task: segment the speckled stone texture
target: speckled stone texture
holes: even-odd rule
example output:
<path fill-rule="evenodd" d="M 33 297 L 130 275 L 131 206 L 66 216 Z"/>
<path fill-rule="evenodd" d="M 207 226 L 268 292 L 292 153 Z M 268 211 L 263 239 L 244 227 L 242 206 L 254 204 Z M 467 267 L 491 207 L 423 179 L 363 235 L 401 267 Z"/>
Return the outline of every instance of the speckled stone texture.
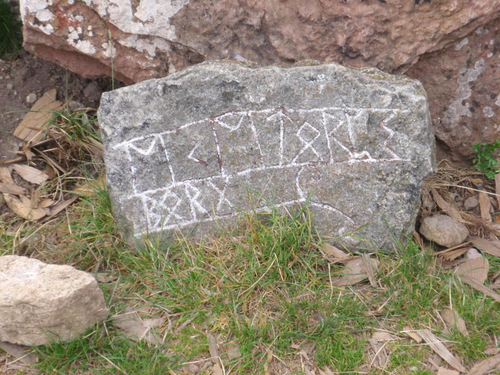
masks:
<path fill-rule="evenodd" d="M 38 260 L 20 256 L 6 255 L 0 257 L 0 341 L 29 346 L 36 345 L 43 345 L 63 341 L 70 341 L 78 337 L 96 323 L 103 320 L 108 314 L 103 294 L 93 276 L 66 265 L 49 265 Z"/>
<path fill-rule="evenodd" d="M 320 235 L 332 238 L 334 243 L 357 248 L 394 248 L 390 230 L 398 237 L 413 231 L 423 179 L 434 170 L 434 146 L 426 95 L 420 83 L 401 76 L 392 76 L 375 69 L 349 69 L 336 64 L 260 68 L 227 61 L 204 63 L 162 79 L 151 80 L 103 94 L 98 114 L 104 141 L 108 183 L 116 216 L 126 231 L 138 239 L 147 234 L 180 230 L 198 235 L 209 232 L 217 223 L 223 226 L 234 223 L 238 211 L 268 210 L 274 207 L 291 209 L 306 204 L 312 215 L 313 222 Z"/>

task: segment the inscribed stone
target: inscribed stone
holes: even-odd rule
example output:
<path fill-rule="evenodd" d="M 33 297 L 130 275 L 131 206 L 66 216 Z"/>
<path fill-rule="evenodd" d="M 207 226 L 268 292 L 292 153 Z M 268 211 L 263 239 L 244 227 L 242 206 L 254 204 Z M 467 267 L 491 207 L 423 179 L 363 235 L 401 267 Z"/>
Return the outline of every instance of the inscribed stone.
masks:
<path fill-rule="evenodd" d="M 336 64 L 306 65 L 290 67 L 255 67 L 227 61 L 204 63 L 161 79 L 151 80 L 103 94 L 98 114 L 103 136 L 109 189 L 116 216 L 133 237 L 176 230 L 206 233 L 217 224 L 223 226 L 234 221 L 239 212 L 253 209 L 259 211 L 307 204 L 318 233 L 333 238 L 332 242 L 358 248 L 393 248 L 392 231 L 397 237 L 413 232 L 423 178 L 434 170 L 434 146 L 426 95 L 420 83 L 405 77 L 389 75 L 375 69 L 350 69 Z"/>

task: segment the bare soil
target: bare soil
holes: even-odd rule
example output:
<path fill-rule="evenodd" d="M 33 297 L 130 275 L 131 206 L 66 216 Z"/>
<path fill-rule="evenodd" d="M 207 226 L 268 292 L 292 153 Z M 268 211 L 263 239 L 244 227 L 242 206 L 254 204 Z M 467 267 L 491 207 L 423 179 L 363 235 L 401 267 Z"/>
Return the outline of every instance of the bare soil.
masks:
<path fill-rule="evenodd" d="M 98 108 L 100 97 L 103 91 L 112 90 L 111 78 L 103 78 L 91 80 L 68 71 L 54 63 L 46 61 L 22 49 L 18 55 L 8 60 L 0 60 L 0 165 L 15 158 L 19 149 L 22 144 L 12 133 L 36 100 L 40 98 L 45 92 L 53 88 L 57 88 L 57 99 L 65 103 L 71 101 L 72 106 L 81 107 Z"/>

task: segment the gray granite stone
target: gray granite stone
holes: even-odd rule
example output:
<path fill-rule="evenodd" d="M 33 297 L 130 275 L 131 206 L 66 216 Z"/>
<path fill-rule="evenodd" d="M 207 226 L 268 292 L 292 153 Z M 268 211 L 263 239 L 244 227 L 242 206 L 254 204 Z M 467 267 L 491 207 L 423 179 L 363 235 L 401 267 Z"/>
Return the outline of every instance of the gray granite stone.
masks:
<path fill-rule="evenodd" d="M 103 94 L 98 114 L 103 136 L 108 184 L 115 214 L 126 231 L 136 238 L 155 233 L 170 233 L 175 230 L 199 234 L 208 233 L 216 225 L 231 225 L 240 211 L 268 210 L 272 207 L 285 208 L 307 204 L 318 233 L 331 238 L 333 243 L 359 248 L 394 248 L 391 231 L 399 237 L 413 232 L 423 179 L 435 169 L 434 144 L 426 95 L 420 83 L 405 77 L 389 75 L 375 69 L 351 69 L 335 64 L 315 64 L 290 67 L 255 67 L 227 61 L 203 63 L 162 79 L 151 80 Z"/>

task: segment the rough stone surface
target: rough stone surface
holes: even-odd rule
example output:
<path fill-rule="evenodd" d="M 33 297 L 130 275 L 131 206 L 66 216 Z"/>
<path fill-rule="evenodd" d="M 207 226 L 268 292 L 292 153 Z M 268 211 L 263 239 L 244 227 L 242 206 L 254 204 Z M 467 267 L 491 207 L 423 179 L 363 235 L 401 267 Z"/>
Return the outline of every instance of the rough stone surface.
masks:
<path fill-rule="evenodd" d="M 436 135 L 440 141 L 453 151 L 451 156 L 456 159 L 473 156 L 473 144 L 479 142 L 492 142 L 500 137 L 500 19 L 496 19 L 466 36 L 450 46 L 438 52 L 429 53 L 422 56 L 419 62 L 409 69 L 407 73 L 410 77 L 421 80 L 430 99 L 430 108 Z"/>
<path fill-rule="evenodd" d="M 392 3 L 349 1 L 341 2 L 292 0 L 284 2 L 249 0 L 234 6 L 233 0 L 203 1 L 167 1 L 144 0 L 139 3 L 122 0 L 111 2 L 104 0 L 67 1 L 59 0 L 21 0 L 21 11 L 25 26 L 25 45 L 34 49 L 37 53 L 70 66 L 76 66 L 90 75 L 102 74 L 104 67 L 110 68 L 113 55 L 115 73 L 135 82 L 153 76 L 157 77 L 207 58 L 212 59 L 233 58 L 237 55 L 260 64 L 286 63 L 309 59 L 338 62 L 355 66 L 373 66 L 391 72 L 412 65 L 422 54 L 438 50 L 464 37 L 475 29 L 500 16 L 500 3 L 480 0 L 423 3 L 418 5 L 411 1 L 401 1 Z M 87 62 L 69 56 L 86 56 Z"/>
<path fill-rule="evenodd" d="M 86 273 L 69 266 L 49 265 L 37 260 L 19 256 L 6 255 L 0 257 L 0 341 L 29 346 L 34 345 L 42 345 L 60 341 L 69 341 L 77 337 L 94 324 L 104 319 L 108 314 L 103 295 L 94 278 Z"/>
<path fill-rule="evenodd" d="M 446 215 L 433 215 L 435 216 L 430 216 L 423 219 L 420 229 L 420 233 L 427 239 L 445 247 L 452 247 L 463 243 L 469 234 L 467 227 L 464 224 L 456 222 L 450 217 Z"/>
<path fill-rule="evenodd" d="M 343 235 L 342 241 L 349 246 L 393 248 L 388 227 L 407 234 L 413 230 L 423 178 L 434 170 L 433 143 L 426 95 L 420 83 L 403 77 L 392 76 L 375 69 L 354 70 L 335 64 L 259 68 L 225 61 L 202 64 L 162 79 L 152 80 L 103 94 L 98 114 L 103 136 L 108 183 L 116 215 L 135 237 L 166 230 L 197 228 L 198 232 L 207 232 L 215 220 L 221 223 L 233 221 L 238 210 L 265 210 L 272 206 L 287 207 L 308 202 L 314 223 L 320 234 L 332 237 Z"/>
<path fill-rule="evenodd" d="M 101 0 L 21 0 L 25 47 L 43 57 L 90 78 L 105 74 L 111 75 L 111 66 L 117 79 L 127 83 L 165 76 L 206 59 L 245 59 L 261 64 L 286 64 L 309 59 L 334 62 L 357 67 L 373 66 L 390 73 L 404 73 L 408 68 L 410 77 L 422 80 L 428 93 L 434 130 L 445 149 L 450 147 L 455 158 L 470 157 L 473 142 L 500 139 L 499 108 L 498 30 L 500 23 L 500 1 L 470 0 L 433 1 L 416 3 L 411 0 L 381 2 L 376 0 L 312 1 L 292 0 L 285 1 L 259 0 L 246 0 L 235 6 L 232 0 L 204 1 L 174 0 L 157 1 Z"/>

